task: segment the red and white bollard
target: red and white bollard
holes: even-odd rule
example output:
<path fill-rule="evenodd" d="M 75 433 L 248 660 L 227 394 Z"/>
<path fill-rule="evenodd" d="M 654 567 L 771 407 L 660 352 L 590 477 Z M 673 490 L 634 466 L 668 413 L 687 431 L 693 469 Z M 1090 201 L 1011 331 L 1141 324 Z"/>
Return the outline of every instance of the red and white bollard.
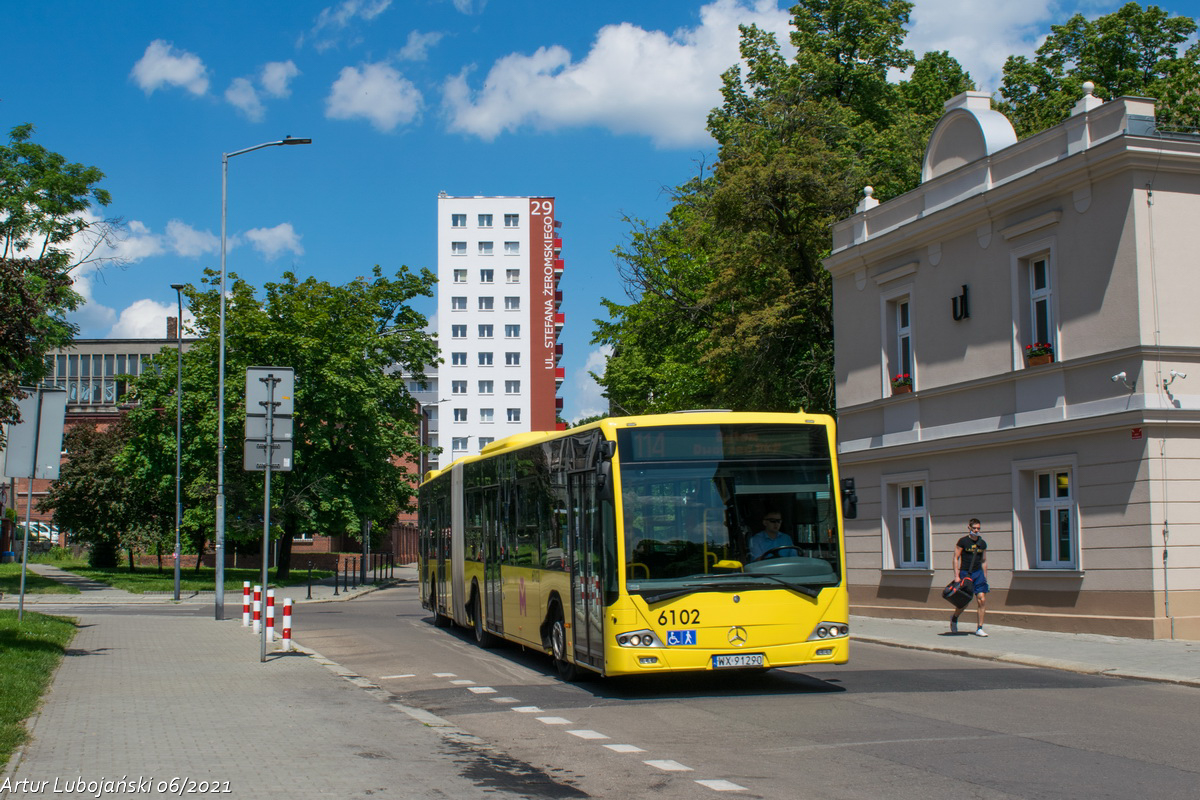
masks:
<path fill-rule="evenodd" d="M 285 598 L 283 608 L 282 649 L 285 653 L 291 651 L 292 617 L 292 602 L 291 598 Z"/>
<path fill-rule="evenodd" d="M 252 630 L 257 635 L 261 630 L 261 587 L 256 585 L 253 591 L 253 621 Z"/>
<path fill-rule="evenodd" d="M 244 581 L 243 586 L 242 623 L 244 627 L 250 627 L 250 605 L 251 585 L 249 581 Z"/>
<path fill-rule="evenodd" d="M 272 589 L 267 589 L 267 596 L 266 619 L 266 642 L 274 642 L 275 626 L 275 591 Z"/>

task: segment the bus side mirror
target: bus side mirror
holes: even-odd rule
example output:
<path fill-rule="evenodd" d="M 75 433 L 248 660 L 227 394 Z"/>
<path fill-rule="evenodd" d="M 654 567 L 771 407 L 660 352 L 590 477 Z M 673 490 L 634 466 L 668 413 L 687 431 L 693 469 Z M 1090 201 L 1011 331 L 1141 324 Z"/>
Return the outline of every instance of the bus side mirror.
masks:
<path fill-rule="evenodd" d="M 855 490 L 855 478 L 842 478 L 841 483 L 843 514 L 843 519 L 853 519 L 857 518 L 857 503 L 858 499 Z"/>

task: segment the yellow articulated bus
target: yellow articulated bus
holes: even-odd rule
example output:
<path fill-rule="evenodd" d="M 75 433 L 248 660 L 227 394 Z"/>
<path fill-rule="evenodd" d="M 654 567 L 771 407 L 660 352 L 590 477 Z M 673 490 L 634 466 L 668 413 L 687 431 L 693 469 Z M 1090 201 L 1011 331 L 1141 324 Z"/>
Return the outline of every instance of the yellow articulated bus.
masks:
<path fill-rule="evenodd" d="M 427 476 L 419 495 L 421 602 L 439 624 L 469 627 L 483 647 L 504 639 L 548 653 L 565 680 L 587 671 L 609 676 L 663 672 L 770 668 L 816 663 L 841 664 L 848 660 L 848 603 L 842 521 L 844 501 L 853 516 L 853 482 L 838 480 L 833 420 L 823 415 L 704 411 L 604 419 L 567 431 L 519 434 L 487 445 L 480 455 L 463 458 Z"/>

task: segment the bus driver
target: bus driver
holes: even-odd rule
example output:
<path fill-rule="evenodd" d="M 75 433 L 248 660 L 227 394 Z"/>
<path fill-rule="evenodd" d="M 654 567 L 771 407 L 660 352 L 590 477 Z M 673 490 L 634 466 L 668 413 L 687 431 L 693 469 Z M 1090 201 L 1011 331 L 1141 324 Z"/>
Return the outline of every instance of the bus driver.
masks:
<path fill-rule="evenodd" d="M 751 561 L 756 561 L 762 558 L 770 552 L 770 557 L 785 556 L 797 556 L 798 552 L 791 547 L 794 543 L 789 535 L 780 531 L 782 520 L 781 512 L 777 510 L 767 510 L 762 517 L 763 529 L 751 538 L 749 545 Z"/>

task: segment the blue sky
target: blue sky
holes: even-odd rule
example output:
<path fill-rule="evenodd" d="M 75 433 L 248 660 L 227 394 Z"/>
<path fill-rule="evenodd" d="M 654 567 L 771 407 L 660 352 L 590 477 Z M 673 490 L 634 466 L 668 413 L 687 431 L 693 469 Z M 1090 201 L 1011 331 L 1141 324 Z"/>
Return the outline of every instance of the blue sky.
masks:
<path fill-rule="evenodd" d="M 737 24 L 753 22 L 787 37 L 787 4 L 770 0 L 566 3 L 487 0 L 346 0 L 342 2 L 164 2 L 42 0 L 10 4 L 5 13 L 5 47 L 0 49 L 0 129 L 33 122 L 36 141 L 74 161 L 100 167 L 114 201 L 105 213 L 124 221 L 111 254 L 125 263 L 76 270 L 77 286 L 88 302 L 75 316 L 83 337 L 159 337 L 176 303 L 171 283 L 197 283 L 204 268 L 219 266 L 221 154 L 288 136 L 313 138 L 311 146 L 265 149 L 230 160 L 228 268 L 259 286 L 288 270 L 339 283 L 381 267 L 434 267 L 436 195 L 555 195 L 564 243 L 564 417 L 570 421 L 603 410 L 599 393 L 586 371 L 602 369 L 603 354 L 589 344 L 602 297 L 625 298 L 611 252 L 630 232 L 623 215 L 659 222 L 669 205 L 664 189 L 685 182 L 716 151 L 703 126 L 707 111 L 719 103 L 719 74 L 737 61 Z M 1119 2 L 916 0 L 908 45 L 918 53 L 946 48 L 968 68 L 981 89 L 994 90 L 1006 55 L 1031 53 L 1046 32 L 1078 9 L 1091 17 L 1117 9 Z M 1200 0 L 1163 4 L 1174 13 L 1196 15 Z"/>

